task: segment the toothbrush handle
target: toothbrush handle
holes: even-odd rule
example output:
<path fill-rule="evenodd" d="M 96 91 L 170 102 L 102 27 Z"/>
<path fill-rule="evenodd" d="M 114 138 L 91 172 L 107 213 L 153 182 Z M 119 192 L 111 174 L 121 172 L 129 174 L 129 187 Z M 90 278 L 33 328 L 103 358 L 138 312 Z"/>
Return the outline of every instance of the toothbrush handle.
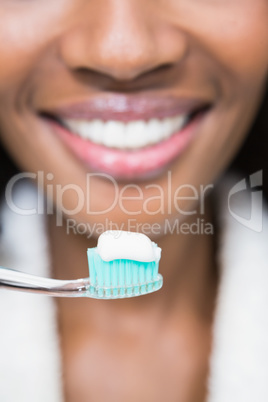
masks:
<path fill-rule="evenodd" d="M 24 273 L 14 270 L 0 267 L 0 288 L 3 287 L 22 291 L 35 293 L 44 294 L 57 297 L 84 297 L 90 285 L 89 278 L 80 279 L 76 280 L 60 280 L 45 278 L 40 277 Z"/>

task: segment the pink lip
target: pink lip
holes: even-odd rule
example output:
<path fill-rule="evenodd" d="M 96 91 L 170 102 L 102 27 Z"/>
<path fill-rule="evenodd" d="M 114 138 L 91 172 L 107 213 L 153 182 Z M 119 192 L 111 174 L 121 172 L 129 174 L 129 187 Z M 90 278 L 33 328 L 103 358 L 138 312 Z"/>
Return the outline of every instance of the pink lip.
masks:
<path fill-rule="evenodd" d="M 81 102 L 66 105 L 47 110 L 46 112 L 61 119 L 77 119 L 86 120 L 99 119 L 103 121 L 114 120 L 125 122 L 137 120 L 148 120 L 154 118 L 162 119 L 168 117 L 184 114 L 188 115 L 196 110 L 204 107 L 211 103 L 211 99 L 185 98 L 147 96 L 114 94 L 113 96 L 109 95 L 98 97 Z"/>
<path fill-rule="evenodd" d="M 95 144 L 90 141 L 82 139 L 69 131 L 58 123 L 49 121 L 55 131 L 65 144 L 91 171 L 104 173 L 120 180 L 139 180 L 158 175 L 175 159 L 181 155 L 193 139 L 197 127 L 204 115 L 202 114 L 192 121 L 181 131 L 173 135 L 167 140 L 153 146 L 133 151 L 123 151 Z"/>
<path fill-rule="evenodd" d="M 197 126 L 206 113 L 200 113 L 194 118 L 179 132 L 174 134 L 168 139 L 158 144 L 132 151 L 120 150 L 99 145 L 83 139 L 75 135 L 62 125 L 52 119 L 47 119 L 55 132 L 69 149 L 92 171 L 105 173 L 121 180 L 136 179 L 143 179 L 160 174 L 167 166 L 185 150 L 192 140 Z M 124 122 L 139 120 L 145 121 L 154 118 L 162 119 L 168 117 L 182 115 L 189 115 L 211 104 L 211 99 L 203 98 L 172 97 L 130 94 L 107 94 L 100 96 L 81 102 L 70 103 L 45 110 L 45 114 L 54 116 L 59 121 L 66 119 L 88 120 L 99 119 L 103 121 L 114 120 Z"/>

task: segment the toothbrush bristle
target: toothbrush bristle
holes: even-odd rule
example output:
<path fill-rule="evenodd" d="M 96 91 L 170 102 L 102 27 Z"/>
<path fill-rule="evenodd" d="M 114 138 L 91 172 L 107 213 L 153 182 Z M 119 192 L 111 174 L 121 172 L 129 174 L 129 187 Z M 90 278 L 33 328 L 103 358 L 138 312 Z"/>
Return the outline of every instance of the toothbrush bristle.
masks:
<path fill-rule="evenodd" d="M 95 248 L 88 249 L 88 256 L 90 280 L 89 296 L 104 299 L 113 299 L 130 297 L 142 295 L 159 290 L 162 286 L 163 281 L 162 277 L 158 272 L 158 262 L 144 262 L 122 259 L 115 260 L 107 262 L 102 260 Z"/>

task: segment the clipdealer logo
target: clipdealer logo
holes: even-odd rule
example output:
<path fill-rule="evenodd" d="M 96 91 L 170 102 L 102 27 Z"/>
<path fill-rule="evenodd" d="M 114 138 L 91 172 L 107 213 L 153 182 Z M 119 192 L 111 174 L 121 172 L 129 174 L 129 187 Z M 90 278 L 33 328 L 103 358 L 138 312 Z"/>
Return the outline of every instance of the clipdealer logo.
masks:
<path fill-rule="evenodd" d="M 52 199 L 56 199 L 56 205 L 61 208 L 56 209 L 57 225 L 62 226 L 64 218 L 63 215 L 67 217 L 75 216 L 79 211 L 86 207 L 88 215 L 105 215 L 110 211 L 117 206 L 126 214 L 130 216 L 142 214 L 142 212 L 149 215 L 164 214 L 165 210 L 165 193 L 163 188 L 156 184 L 148 184 L 148 188 L 153 187 L 157 193 L 146 199 L 143 192 L 142 188 L 137 185 L 129 184 L 120 189 L 115 180 L 110 176 L 102 174 L 88 174 L 86 180 L 86 192 L 81 188 L 75 184 L 70 184 L 63 186 L 58 184 L 53 185 L 52 181 L 54 177 L 52 173 L 44 174 L 44 172 L 38 172 L 37 174 L 24 172 L 13 177 L 9 182 L 6 188 L 6 200 L 7 204 L 12 211 L 20 215 L 53 214 L 54 210 Z M 234 219 L 242 225 L 256 232 L 261 232 L 263 228 L 263 193 L 262 189 L 263 181 L 263 172 L 260 170 L 243 179 L 238 182 L 229 190 L 228 197 L 226 201 L 229 212 Z M 184 184 L 175 189 L 174 197 L 168 196 L 168 215 L 171 215 L 171 211 L 175 209 L 180 215 L 199 215 L 204 218 L 206 194 L 215 187 L 212 184 L 196 188 L 189 184 Z M 92 210 L 91 205 L 91 179 L 97 175 L 110 182 L 110 186 L 114 189 L 114 196 L 112 204 L 108 206 L 105 210 L 97 211 Z M 29 180 L 36 182 L 38 190 L 36 203 L 33 205 L 17 205 L 16 201 L 13 197 L 13 193 L 18 185 L 26 179 L 29 183 Z M 77 202 L 72 209 L 67 209 L 63 203 L 63 198 L 65 193 L 70 191 L 75 195 Z M 169 219 L 167 221 L 168 231 L 171 232 L 180 230 L 181 233 L 186 230 L 184 226 L 187 223 L 179 222 L 177 218 L 171 227 Z M 126 203 L 129 199 L 141 201 L 141 208 L 135 211 L 127 209 Z M 187 199 L 198 202 L 192 210 L 181 209 L 180 202 L 182 199 L 184 206 Z M 200 227 L 198 233 L 208 230 L 203 219 L 199 219 L 198 223 Z M 159 201 L 156 210 L 150 210 L 149 205 L 151 201 L 157 200 Z M 167 180 L 168 184 L 168 194 L 171 195 L 171 172 L 168 172 Z M 136 191 L 136 195 L 126 196 L 129 188 Z M 75 220 L 70 220 L 70 225 L 74 225 Z M 183 195 L 186 189 L 188 196 Z"/>
<path fill-rule="evenodd" d="M 12 178 L 7 185 L 5 194 L 7 204 L 11 210 L 17 214 L 28 216 L 39 214 L 53 215 L 55 211 L 53 204 L 56 206 L 56 222 L 58 226 L 62 226 L 66 217 L 74 217 L 83 210 L 89 216 L 107 216 L 111 211 L 120 210 L 124 215 L 131 216 L 137 216 L 144 214 L 149 216 L 158 215 L 166 215 L 171 216 L 174 212 L 181 216 L 190 216 L 199 215 L 203 217 L 205 213 L 206 199 L 206 194 L 212 190 L 213 184 L 201 185 L 197 188 L 191 184 L 184 183 L 175 188 L 172 183 L 171 171 L 167 172 L 167 184 L 165 188 L 156 183 L 149 183 L 142 186 L 134 183 L 128 184 L 118 184 L 113 177 L 102 173 L 90 173 L 86 175 L 84 186 L 81 187 L 74 183 L 65 184 L 63 185 L 54 183 L 54 175 L 51 173 L 45 173 L 39 170 L 36 174 L 31 172 L 20 173 Z M 21 186 L 25 180 L 34 182 L 38 188 L 37 197 L 37 201 L 34 205 L 20 206 L 16 196 L 17 187 Z M 94 181 L 95 177 L 108 184 L 110 196 L 101 205 L 94 203 L 94 195 L 97 190 L 93 191 Z M 70 206 L 64 201 L 71 195 L 72 201 Z"/>
<path fill-rule="evenodd" d="M 256 232 L 261 232 L 263 228 L 263 193 L 262 189 L 263 183 L 263 171 L 261 170 L 250 175 L 248 180 L 245 178 L 240 181 L 233 186 L 229 192 L 228 199 L 228 208 L 229 212 L 235 220 L 244 226 Z M 232 199 L 237 196 L 239 196 L 239 194 L 243 195 L 243 212 L 246 212 L 249 217 L 241 216 L 239 212 L 234 211 L 234 208 L 231 204 Z M 249 195 L 250 199 L 248 204 L 244 203 L 246 194 Z M 251 190 L 248 192 L 249 188 Z"/>

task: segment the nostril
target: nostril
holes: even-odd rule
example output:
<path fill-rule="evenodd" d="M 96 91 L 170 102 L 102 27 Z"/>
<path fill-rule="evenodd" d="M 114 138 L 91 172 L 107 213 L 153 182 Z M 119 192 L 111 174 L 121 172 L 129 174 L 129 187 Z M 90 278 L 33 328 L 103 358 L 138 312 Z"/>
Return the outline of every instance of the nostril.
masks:
<path fill-rule="evenodd" d="M 171 63 L 166 63 L 161 65 L 160 65 L 154 68 L 149 71 L 144 72 L 141 74 L 140 74 L 138 78 L 147 78 L 150 74 L 150 76 L 154 75 L 167 73 L 167 72 L 173 68 L 173 64 Z"/>
<path fill-rule="evenodd" d="M 143 90 L 146 86 L 150 87 L 153 83 L 159 82 L 160 77 L 162 83 L 166 76 L 167 77 L 174 67 L 173 63 L 165 63 L 149 70 L 144 72 L 142 72 L 133 78 L 129 78 L 115 77 L 107 72 L 102 72 L 96 69 L 83 67 L 79 67 L 75 69 L 73 69 L 72 74 L 74 74 L 79 81 L 86 85 L 90 85 L 108 91 L 133 92 L 138 91 L 142 88 Z"/>

